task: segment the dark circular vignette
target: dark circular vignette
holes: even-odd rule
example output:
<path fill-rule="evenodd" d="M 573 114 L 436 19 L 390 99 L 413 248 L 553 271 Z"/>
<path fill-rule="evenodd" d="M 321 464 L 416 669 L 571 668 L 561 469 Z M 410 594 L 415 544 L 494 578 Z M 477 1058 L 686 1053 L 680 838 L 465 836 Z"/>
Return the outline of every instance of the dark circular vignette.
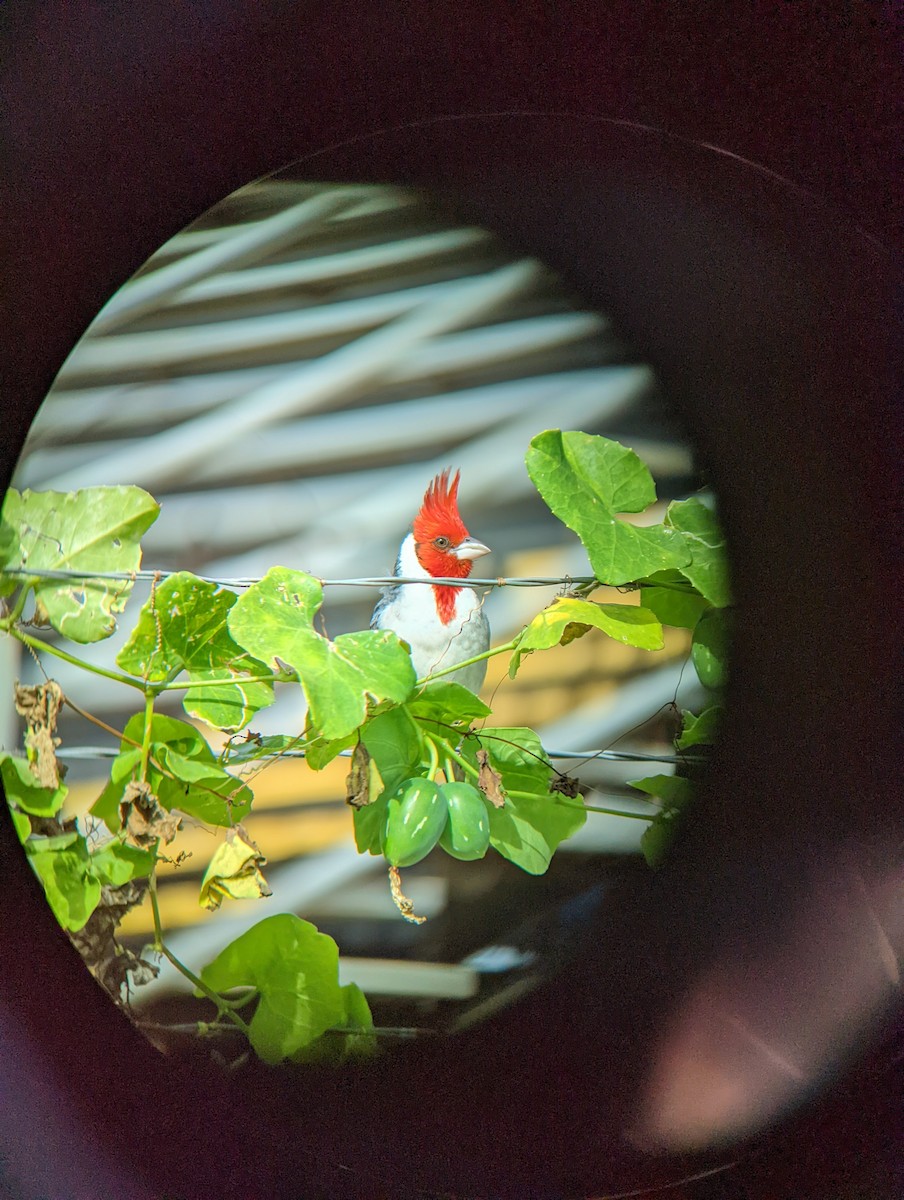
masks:
<path fill-rule="evenodd" d="M 4 823 L 3 1060 L 17 1104 L 7 1131 L 6 1167 L 12 1180 L 28 1167 L 34 1194 L 53 1194 L 68 1173 L 72 1195 L 373 1195 L 417 1187 L 466 1195 L 598 1194 L 676 1179 L 699 1161 L 645 1159 L 612 1142 L 607 1117 L 637 1117 L 638 1063 L 615 1062 L 620 1048 L 652 1037 L 672 1001 L 691 994 L 701 963 L 714 963 L 720 928 L 754 960 L 803 893 L 868 827 L 879 866 L 902 829 L 889 788 L 892 733 L 886 629 L 849 629 L 845 602 L 881 614 L 894 590 L 885 524 L 892 509 L 894 393 L 901 341 L 881 204 L 863 198 L 883 186 L 880 121 L 861 58 L 872 34 L 856 27 L 856 48 L 829 4 L 810 30 L 838 52 L 819 64 L 851 111 L 816 84 L 807 34 L 785 14 L 770 74 L 806 49 L 808 93 L 770 96 L 728 84 L 722 113 L 707 115 L 706 94 L 726 79 L 724 60 L 761 46 L 762 31 L 732 28 L 710 52 L 690 50 L 677 23 L 628 28 L 607 74 L 594 51 L 607 29 L 601 15 L 554 35 L 540 17 L 465 20 L 363 15 L 353 28 L 312 9 L 316 49 L 287 6 L 226 3 L 191 19 L 119 12 L 103 27 L 74 5 L 55 22 L 25 4 L 11 68 L 13 170 L 7 178 L 17 251 L 7 333 L 16 399 L 3 440 L 5 471 L 61 362 L 102 302 L 164 239 L 234 187 L 301 157 L 319 174 L 429 184 L 559 270 L 590 302 L 605 305 L 658 369 L 712 476 L 733 545 L 754 549 L 733 562 L 741 606 L 729 724 L 710 783 L 708 822 L 696 821 L 673 868 L 662 874 L 619 932 L 593 943 L 566 993 L 545 991 L 467 1041 L 469 1066 L 400 1055 L 390 1074 L 314 1078 L 264 1070 L 247 1118 L 229 1083 L 164 1061 L 113 1012 L 54 923 Z M 740 162 L 651 131 L 593 121 L 600 111 L 620 117 L 721 143 L 808 183 L 829 199 L 814 199 Z M 652 83 L 629 87 L 645 49 L 654 62 L 671 49 L 688 76 L 709 81 L 658 104 Z M 426 122 L 428 117 L 513 108 L 536 115 Z M 612 970 L 639 943 L 649 958 L 632 977 Z M 318 1095 L 318 1127 L 289 1123 L 311 1095 Z M 84 1138 L 40 1116 L 51 1096 Z M 835 213 L 845 198 L 879 241 Z M 480 31 L 503 64 L 492 80 L 478 39 Z M 66 46 L 75 69 L 49 74 Z M 510 1079 L 528 1068 L 512 1112 Z M 596 1065 L 587 1031 L 602 1029 Z M 870 114 L 861 142 L 852 113 Z M 782 597 L 780 627 L 766 594 Z M 53 1013 L 33 1003 L 50 989 Z M 535 1123 L 551 1099 L 557 1115 Z"/>

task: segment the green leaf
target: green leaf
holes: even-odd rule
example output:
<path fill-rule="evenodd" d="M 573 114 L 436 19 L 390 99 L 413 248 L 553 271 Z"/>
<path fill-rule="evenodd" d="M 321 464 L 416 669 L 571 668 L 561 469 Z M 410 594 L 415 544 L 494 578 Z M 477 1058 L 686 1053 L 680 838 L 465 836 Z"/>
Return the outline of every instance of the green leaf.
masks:
<path fill-rule="evenodd" d="M 121 826 L 119 807 L 127 783 L 136 778 L 141 760 L 141 749 L 129 746 L 123 741 L 123 749 L 111 762 L 110 777 L 98 798 L 90 808 L 91 815 L 102 821 L 111 832 L 116 832 Z M 128 725 L 134 725 L 137 719 L 139 725 L 139 737 L 141 717 L 132 717 Z"/>
<path fill-rule="evenodd" d="M 731 604 L 729 569 L 723 533 L 716 514 L 696 497 L 682 501 L 672 501 L 667 511 L 664 524 L 681 532 L 684 536 L 691 555 L 691 562 L 683 567 L 683 573 L 704 597 L 719 608 Z"/>
<path fill-rule="evenodd" d="M 31 823 L 29 817 L 24 813 L 12 808 L 10 812 L 15 830 L 20 842 L 24 843 L 29 837 L 31 833 Z"/>
<path fill-rule="evenodd" d="M 631 786 L 663 802 L 668 805 L 677 806 L 688 802 L 693 794 L 693 783 L 688 779 L 680 776 L 664 774 L 659 774 L 638 780 L 629 781 Z"/>
<path fill-rule="evenodd" d="M 688 711 L 682 711 L 682 730 L 675 743 L 677 749 L 685 750 L 697 745 L 714 745 L 718 735 L 718 730 L 721 723 L 723 710 L 721 705 L 712 705 L 698 715 Z"/>
<path fill-rule="evenodd" d="M 341 738 L 329 739 L 319 737 L 304 743 L 305 761 L 312 770 L 319 771 L 331 762 L 345 750 L 353 748 L 357 741 L 358 733 L 354 731 Z"/>
<path fill-rule="evenodd" d="M 113 887 L 119 887 L 130 880 L 149 876 L 156 866 L 156 855 L 152 852 L 115 840 L 90 854 L 90 872 L 101 884 Z"/>
<path fill-rule="evenodd" d="M 141 560 L 140 539 L 156 518 L 160 507 L 148 493 L 135 486 L 91 487 L 71 493 L 50 492 L 10 492 L 5 507 L 7 522 L 17 530 L 20 542 L 18 561 L 9 564 L 24 566 L 35 572 L 35 598 L 54 628 L 69 639 L 81 643 L 95 642 L 111 635 L 116 627 L 115 616 L 123 611 L 132 587 L 131 581 L 89 578 L 64 581 L 40 578 L 41 569 L 112 573 L 138 570 Z"/>
<path fill-rule="evenodd" d="M 642 527 L 618 520 L 617 513 L 639 513 L 657 499 L 651 473 L 634 452 L 612 440 L 579 432 L 548 430 L 532 439 L 526 458 L 528 474 L 552 512 L 579 536 L 587 551 L 595 575 L 603 582 L 618 584 L 631 581 L 666 567 L 682 567 L 691 559 L 681 535 L 661 525 Z"/>
<path fill-rule="evenodd" d="M 192 683 L 228 677 L 229 681 L 186 689 L 182 699 L 185 711 L 217 728 L 229 731 L 243 728 L 255 713 L 273 702 L 273 687 L 271 682 L 247 680 L 247 676 L 268 675 L 268 666 L 252 657 L 234 641 L 227 627 L 227 615 L 237 600 L 235 594 L 183 571 L 163 581 L 143 606 L 130 637 L 115 659 L 124 671 L 156 683 L 185 670 Z"/>
<path fill-rule="evenodd" d="M 385 711 L 372 718 L 362 727 L 360 737 L 378 771 L 383 785 L 383 794 L 392 795 L 403 781 L 417 774 L 422 761 L 421 740 L 416 726 L 407 708 L 401 707 Z"/>
<path fill-rule="evenodd" d="M 209 759 L 189 758 L 167 745 L 153 745 L 152 756 L 176 778 L 168 778 L 155 770 L 149 772 L 149 781 L 161 805 L 168 809 L 177 809 L 205 823 L 221 826 L 231 826 L 245 817 L 250 809 L 254 795 L 247 785 L 221 768 L 211 752 Z"/>
<path fill-rule="evenodd" d="M 18 531 L 7 518 L 7 505 L 13 506 L 21 503 L 20 494 L 14 489 L 9 489 L 4 503 L 0 508 L 0 572 L 6 567 L 19 564 L 21 559 L 21 550 Z M 21 576 L 4 576 L 0 574 L 0 597 L 12 594 L 24 582 Z M 12 494 L 15 498 L 10 500 Z"/>
<path fill-rule="evenodd" d="M 593 628 L 598 628 L 619 642 L 648 650 L 661 650 L 664 644 L 661 624 L 649 609 L 628 604 L 604 604 L 572 598 L 558 598 L 536 616 L 524 630 L 510 661 L 509 676 L 514 678 L 523 656 L 531 651 L 568 643 Z"/>
<path fill-rule="evenodd" d="M 253 798 L 250 788 L 224 769 L 199 731 L 185 722 L 156 713 L 152 717 L 150 757 L 148 783 L 162 806 L 169 809 L 175 808 L 209 824 L 229 826 L 242 819 L 250 808 Z M 111 778 L 90 811 L 114 832 L 120 828 L 119 807 L 126 784 L 136 778 L 142 751 L 129 743 L 143 741 L 144 713 L 137 713 L 132 716 L 125 726 L 121 752 L 111 765 Z M 153 763 L 158 762 L 170 775 L 164 775 Z"/>
<path fill-rule="evenodd" d="M 315 1041 L 304 1047 L 291 1056 L 291 1061 L 308 1063 L 327 1062 L 335 1065 L 351 1059 L 373 1056 L 377 1051 L 377 1040 L 373 1033 L 373 1018 L 365 996 L 357 984 L 351 983 L 340 988 L 344 1012 L 343 1019 L 337 1022 L 337 1030 L 349 1032 L 328 1031 Z"/>
<path fill-rule="evenodd" d="M 554 795 L 508 798 L 503 809 L 489 808 L 490 841 L 499 853 L 530 874 L 541 874 L 545 872 L 557 847 L 582 827 L 586 820 L 586 812 L 575 806 L 560 804 Z"/>
<path fill-rule="evenodd" d="M 91 872 L 91 864 L 84 838 L 79 837 L 73 844 L 62 849 L 29 851 L 28 859 L 41 882 L 48 902 L 57 920 L 63 928 L 73 931 L 83 928 L 100 901 L 101 885 Z"/>
<path fill-rule="evenodd" d="M 62 850 L 75 844 L 79 839 L 80 835 L 75 828 L 66 832 L 54 835 L 37 835 L 30 838 L 26 847 L 26 852 L 30 854 L 41 852 Z"/>
<path fill-rule="evenodd" d="M 413 717 L 421 719 L 430 719 L 447 724 L 468 724 L 472 721 L 490 715 L 492 710 L 465 687 L 453 681 L 439 679 L 422 685 L 407 703 L 408 710 Z"/>
<path fill-rule="evenodd" d="M 355 842 L 359 853 L 368 853 L 375 856 L 382 856 L 385 837 L 388 811 L 389 793 L 384 791 L 379 799 L 360 808 L 354 809 L 353 818 Z"/>
<path fill-rule="evenodd" d="M 25 758 L 16 757 L 0 750 L 0 776 L 2 776 L 3 788 L 8 801 L 15 804 L 26 813 L 41 817 L 49 817 L 54 815 L 61 809 L 69 790 L 62 784 L 56 789 L 42 786 L 38 781 Z"/>
<path fill-rule="evenodd" d="M 576 832 L 586 822 L 586 810 L 559 802 L 557 793 L 549 793 L 549 783 L 552 770 L 538 737 L 532 730 L 525 728 L 498 728 L 466 741 L 462 753 L 475 764 L 477 741 L 489 752 L 491 765 L 500 774 L 507 797 L 503 808 L 489 806 L 490 842 L 498 852 L 530 874 L 539 874 L 545 872 L 558 845 Z"/>
<path fill-rule="evenodd" d="M 648 865 L 655 869 L 662 865 L 666 858 L 674 837 L 678 814 L 676 810 L 668 809 L 656 815 L 643 832 L 640 839 L 640 848 Z"/>
<path fill-rule="evenodd" d="M 250 1024 L 249 1039 L 254 1050 L 263 1061 L 274 1064 L 292 1056 L 346 1018 L 346 1003 L 338 982 L 338 950 L 335 942 L 307 922 L 292 914 L 280 914 L 262 920 L 231 943 L 200 973 L 203 982 L 219 993 L 238 987 L 255 987 L 260 998 Z"/>
<path fill-rule="evenodd" d="M 703 612 L 710 607 L 709 602 L 690 586 L 682 571 L 670 570 L 653 573 L 649 578 L 654 581 L 654 586 L 644 586 L 641 590 L 641 602 L 653 612 L 662 623 L 673 627 L 693 629 Z M 675 583 L 684 584 L 685 590 L 677 590 L 673 588 L 655 585 L 659 581 L 666 583 Z"/>
<path fill-rule="evenodd" d="M 239 598 L 229 614 L 228 625 L 233 637 L 253 655 L 270 664 L 279 658 L 297 672 L 309 703 L 311 728 L 327 739 L 340 739 L 355 730 L 365 720 L 368 696 L 378 701 L 405 702 L 413 687 L 415 678 L 409 654 L 394 632 L 372 630 L 341 635 L 333 642 L 314 631 L 312 622 L 322 599 L 320 583 L 300 572 L 277 566 Z"/>
<path fill-rule="evenodd" d="M 307 749 L 304 738 L 294 735 L 276 734 L 278 735 L 251 735 L 243 740 L 229 743 L 228 753 L 219 757 L 230 766 L 243 765 L 286 750 Z"/>
<path fill-rule="evenodd" d="M 710 609 L 701 617 L 694 630 L 691 650 L 693 664 L 701 683 L 708 689 L 716 691 L 722 688 L 727 676 L 727 664 L 730 652 L 729 610 L 721 609 Z"/>
<path fill-rule="evenodd" d="M 630 782 L 632 786 L 661 801 L 663 806 L 641 835 L 640 846 L 648 865 L 655 868 L 662 864 L 674 839 L 683 813 L 693 800 L 694 790 L 692 782 L 684 777 L 661 774 Z"/>

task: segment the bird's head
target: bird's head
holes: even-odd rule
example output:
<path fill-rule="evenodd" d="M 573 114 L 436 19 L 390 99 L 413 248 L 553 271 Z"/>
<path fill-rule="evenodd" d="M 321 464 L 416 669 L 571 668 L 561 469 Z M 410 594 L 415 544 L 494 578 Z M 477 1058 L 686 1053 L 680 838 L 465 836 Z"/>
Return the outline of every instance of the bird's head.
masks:
<path fill-rule="evenodd" d="M 445 470 L 434 478 L 426 492 L 422 504 L 412 525 L 416 555 L 422 567 L 434 577 L 464 578 L 469 575 L 473 560 L 490 552 L 489 548 L 469 535 L 458 511 L 457 498 L 460 475 L 459 471 L 450 479 L 450 470 Z"/>

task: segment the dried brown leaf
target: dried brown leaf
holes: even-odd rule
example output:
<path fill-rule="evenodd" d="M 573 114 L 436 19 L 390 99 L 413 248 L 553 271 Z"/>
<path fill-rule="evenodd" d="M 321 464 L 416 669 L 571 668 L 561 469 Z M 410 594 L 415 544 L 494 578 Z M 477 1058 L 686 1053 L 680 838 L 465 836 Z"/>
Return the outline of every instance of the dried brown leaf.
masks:
<path fill-rule="evenodd" d="M 400 872 L 396 866 L 390 866 L 388 871 L 392 898 L 397 908 L 405 920 L 411 923 L 422 924 L 426 921 L 426 917 L 415 914 L 413 902 L 402 893 Z"/>
<path fill-rule="evenodd" d="M 120 816 L 123 828 L 130 843 L 143 849 L 151 848 L 159 840 L 168 843 L 172 841 L 181 825 L 181 818 L 172 815 L 162 807 L 146 782 L 134 781 L 127 784 L 120 805 Z"/>
<path fill-rule="evenodd" d="M 32 771 L 42 786 L 56 789 L 60 783 L 60 768 L 56 758 L 55 750 L 61 740 L 55 736 L 57 716 L 63 701 L 62 688 L 51 679 L 47 684 L 28 686 L 15 682 L 15 705 L 17 713 L 26 719 L 27 731 L 25 741 Z"/>
<path fill-rule="evenodd" d="M 363 743 L 359 741 L 356 746 L 352 755 L 350 768 L 346 781 L 346 802 L 354 808 L 359 809 L 371 803 L 369 782 L 370 768 L 370 755 Z"/>
<path fill-rule="evenodd" d="M 579 795 L 580 781 L 568 775 L 561 775 L 554 780 L 549 786 L 550 792 L 561 794 L 569 798 L 575 798 Z"/>
<path fill-rule="evenodd" d="M 479 767 L 478 778 L 478 786 L 489 802 L 497 808 L 502 808 L 505 803 L 505 795 L 500 774 L 491 766 L 488 752 L 482 747 L 476 751 L 476 759 Z"/>

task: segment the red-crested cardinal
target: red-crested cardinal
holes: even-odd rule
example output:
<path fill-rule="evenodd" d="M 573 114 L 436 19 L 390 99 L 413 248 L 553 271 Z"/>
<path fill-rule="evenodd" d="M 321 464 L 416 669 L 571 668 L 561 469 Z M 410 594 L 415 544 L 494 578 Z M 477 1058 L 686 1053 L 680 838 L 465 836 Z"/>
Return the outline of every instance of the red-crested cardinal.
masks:
<path fill-rule="evenodd" d="M 374 612 L 370 627 L 392 630 L 410 646 L 413 665 L 419 678 L 478 655 L 489 648 L 490 636 L 489 624 L 482 608 L 482 601 L 473 588 L 415 583 L 398 583 L 387 589 Z M 488 547 L 470 536 L 459 514 L 457 500 L 460 472 L 451 479 L 448 469 L 433 478 L 409 532 L 401 544 L 394 574 L 402 578 L 467 578 L 473 560 L 491 552 Z M 477 692 L 484 681 L 487 664 L 484 660 L 443 676 Z"/>

